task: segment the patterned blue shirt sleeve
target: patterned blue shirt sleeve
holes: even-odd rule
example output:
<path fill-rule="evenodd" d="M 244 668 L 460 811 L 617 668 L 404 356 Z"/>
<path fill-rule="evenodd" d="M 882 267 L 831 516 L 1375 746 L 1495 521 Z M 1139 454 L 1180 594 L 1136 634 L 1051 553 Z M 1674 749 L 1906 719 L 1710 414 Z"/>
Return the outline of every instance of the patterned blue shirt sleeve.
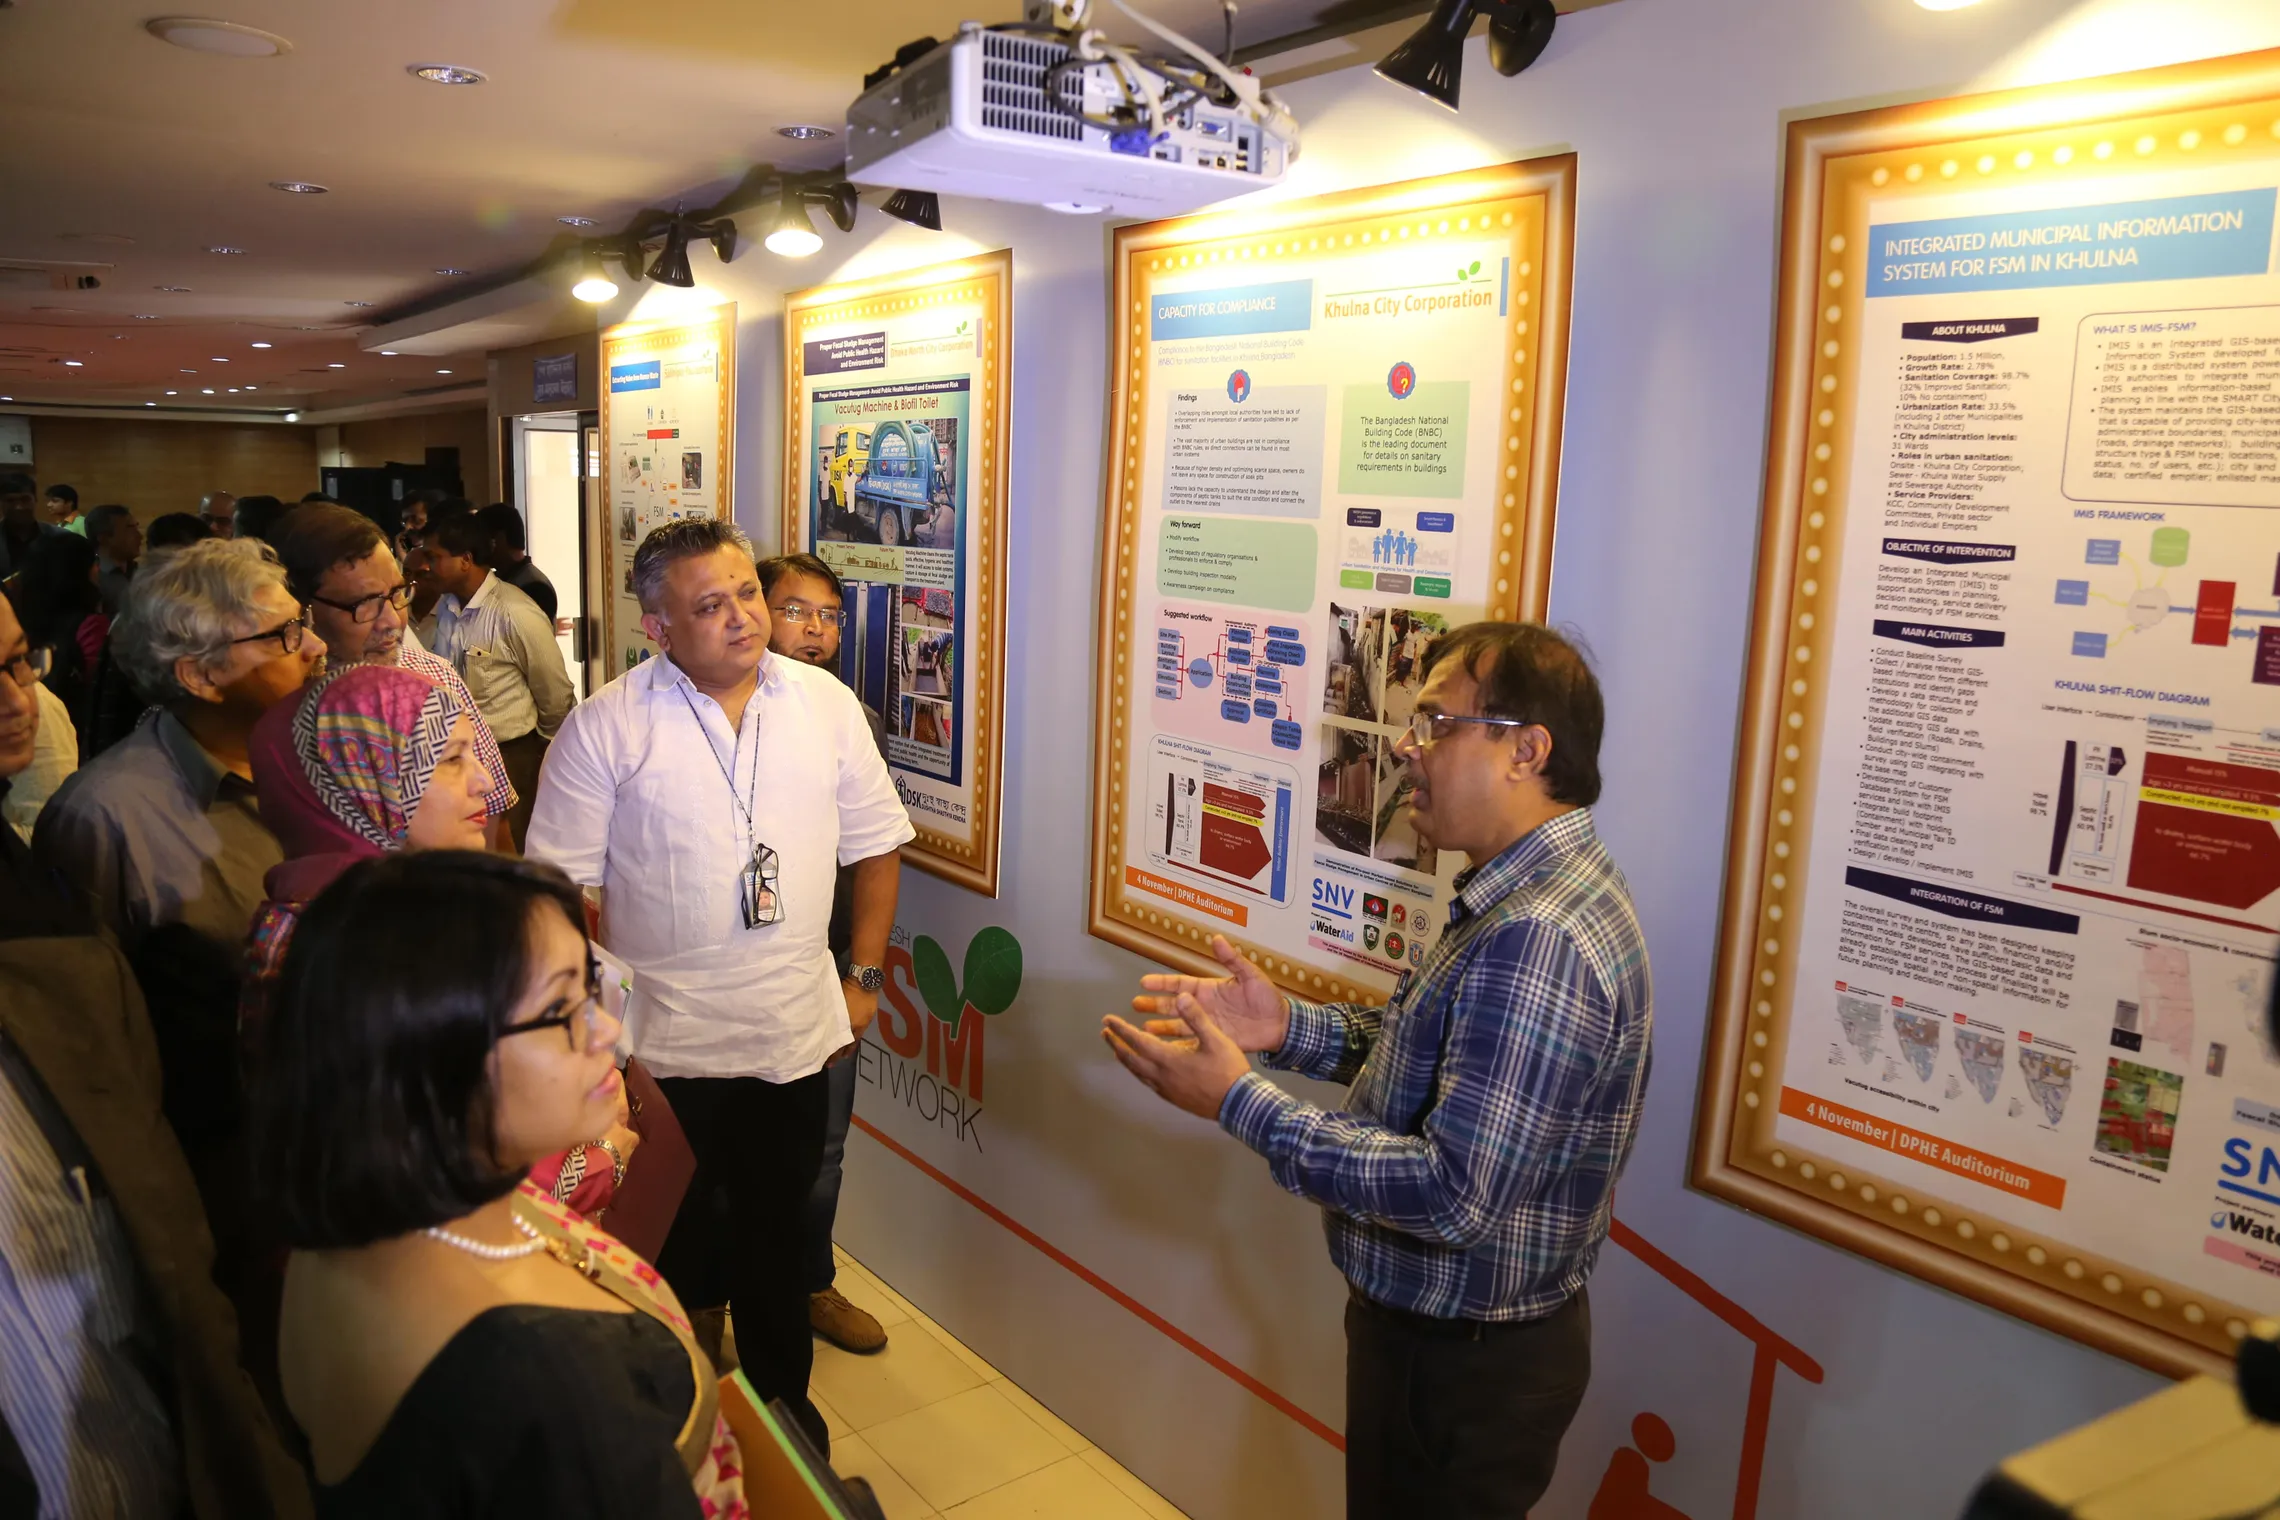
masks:
<path fill-rule="evenodd" d="M 1384 1014 L 1382 1008 L 1351 1004 L 1316 1004 L 1294 996 L 1285 996 L 1290 1018 L 1282 1047 L 1259 1057 L 1262 1065 L 1329 1081 L 1350 1082 L 1375 1045 Z"/>
<path fill-rule="evenodd" d="M 1549 1178 L 1569 1166 L 1570 1117 L 1586 1106 L 1611 1028 L 1612 1005 L 1568 934 L 1542 921 L 1521 920 L 1500 927 L 1456 987 L 1440 1059 L 1436 1101 L 1422 1117 L 1419 1134 L 1404 1134 L 1372 1121 L 1305 1103 L 1250 1073 L 1231 1090 L 1221 1109 L 1221 1126 L 1266 1157 L 1276 1181 L 1291 1192 L 1355 1218 L 1459 1249 L 1479 1244 L 1507 1217 L 1518 1199 L 1547 1191 Z M 1302 1026 L 1294 1003 L 1293 1033 Z"/>

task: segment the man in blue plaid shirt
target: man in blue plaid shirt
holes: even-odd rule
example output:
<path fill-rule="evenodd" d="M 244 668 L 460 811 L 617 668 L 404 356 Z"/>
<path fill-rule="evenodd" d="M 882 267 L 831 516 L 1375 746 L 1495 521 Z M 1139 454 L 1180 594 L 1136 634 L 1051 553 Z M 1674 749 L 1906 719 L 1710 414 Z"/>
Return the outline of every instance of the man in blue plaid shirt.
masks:
<path fill-rule="evenodd" d="M 1612 1217 L 1613 1191 L 1636 1134 L 1650 1065 L 1651 991 L 1646 950 L 1625 882 L 1592 829 L 1604 708 L 1592 671 L 1569 642 L 1537 624 L 1477 623 L 1455 630 L 1430 649 L 1412 726 L 1395 744 L 1414 784 L 1411 812 L 1421 840 L 1468 856 L 1443 935 L 1385 1008 L 1286 999 L 1222 938 L 1213 947 L 1231 978 L 1144 977 L 1146 1030 L 1110 1016 L 1103 1034 L 1122 1063 L 1168 1102 L 1210 1119 L 1266 1157 L 1279 1184 L 1323 1206 L 1332 1257 L 1348 1279 L 1347 1477 L 1348 1517 L 1523 1517 L 1545 1490 L 1589 1377 L 1588 1278 Z M 1344 1110 L 1301 1102 L 1250 1068 L 1253 1051 L 1270 1066 L 1352 1084 Z"/>

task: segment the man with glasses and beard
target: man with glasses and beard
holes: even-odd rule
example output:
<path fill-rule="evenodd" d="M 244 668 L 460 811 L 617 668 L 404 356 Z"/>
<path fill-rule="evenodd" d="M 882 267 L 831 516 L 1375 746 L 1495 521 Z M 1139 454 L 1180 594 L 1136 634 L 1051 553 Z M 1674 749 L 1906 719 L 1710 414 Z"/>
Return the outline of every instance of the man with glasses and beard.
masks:
<path fill-rule="evenodd" d="M 601 942 L 635 971 L 626 1017 L 634 1053 L 656 1074 L 697 1158 L 697 1173 L 657 1264 L 691 1310 L 731 1309 L 741 1368 L 762 1400 L 784 1398 L 821 1451 L 829 1435 L 806 1390 L 813 1359 L 803 1220 L 825 1143 L 829 1063 L 847 1061 L 875 1013 L 897 893 L 899 847 L 914 835 L 855 695 L 826 671 L 770 652 L 770 620 L 748 540 L 731 522 L 699 517 L 660 525 L 638 547 L 631 569 L 645 633 L 660 650 L 571 711 L 547 756 L 528 837 L 528 853 L 603 891 Z M 849 965 L 835 967 L 828 940 L 836 870 L 853 867 Z M 700 1314 L 700 1333 L 718 1343 L 720 1316 Z M 726 1210 L 706 1205 L 725 1191 Z"/>
<path fill-rule="evenodd" d="M 402 571 L 381 527 L 362 514 L 338 504 L 318 502 L 299 505 L 276 526 L 270 544 L 285 568 L 289 590 L 307 606 L 311 628 L 326 644 L 328 665 L 361 664 L 400 665 L 453 692 L 474 725 L 475 758 L 495 784 L 486 801 L 492 819 L 491 848 L 508 851 L 513 845 L 505 820 L 519 799 L 493 735 L 453 664 L 421 647 L 409 631 L 410 577 Z"/>

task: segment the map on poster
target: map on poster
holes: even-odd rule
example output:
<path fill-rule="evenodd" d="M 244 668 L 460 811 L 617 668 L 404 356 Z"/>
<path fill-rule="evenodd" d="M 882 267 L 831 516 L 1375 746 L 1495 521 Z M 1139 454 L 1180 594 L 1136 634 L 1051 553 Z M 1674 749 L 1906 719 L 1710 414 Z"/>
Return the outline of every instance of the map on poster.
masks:
<path fill-rule="evenodd" d="M 1155 224 L 1118 231 L 1117 426 L 1107 510 L 1093 931 L 1174 964 L 1197 963 L 1214 932 L 1229 935 L 1285 985 L 1314 996 L 1378 1000 L 1430 954 L 1461 858 L 1439 855 L 1409 823 L 1410 775 L 1393 742 L 1413 714 L 1426 648 L 1453 625 L 1487 616 L 1542 615 L 1562 388 L 1572 159 L 1560 158 L 1269 208 L 1256 214 Z"/>
<path fill-rule="evenodd" d="M 915 863 L 976 886 L 994 880 L 1001 597 L 996 570 L 1002 535 L 1002 440 L 986 435 L 1004 423 L 996 395 L 1003 369 L 1002 293 L 995 263 L 972 260 L 869 287 L 828 287 L 795 295 L 787 338 L 794 389 L 787 454 L 786 542 L 815 552 L 845 582 L 840 674 L 881 721 L 891 771 L 920 836 L 909 849 Z"/>
<path fill-rule="evenodd" d="M 605 491 L 603 643 L 605 673 L 612 678 L 657 652 L 642 630 L 631 578 L 632 556 L 643 536 L 662 523 L 685 517 L 733 517 L 729 451 L 732 435 L 735 307 L 724 304 L 693 320 L 620 325 L 602 334 L 602 427 Z"/>
<path fill-rule="evenodd" d="M 2280 1312 L 2280 1065 L 2262 1027 L 2280 915 L 2280 268 L 2273 263 L 2280 96 L 2115 119 L 2132 81 L 2102 81 L 2021 97 L 2034 128 L 1975 138 L 1967 131 L 1829 159 L 1804 266 L 1812 380 L 1791 421 L 1803 470 L 1766 541 L 1794 557 L 1766 570 L 1758 638 L 1785 668 L 1757 693 L 1770 747 L 1753 783 L 1767 824 L 1729 941 L 1729 965 L 1753 967 L 1724 1039 L 1754 1030 L 1730 1160 L 2012 1274 L 2128 1325 L 2088 1333 L 2163 1337 L 2221 1354 L 2248 1319 Z"/>

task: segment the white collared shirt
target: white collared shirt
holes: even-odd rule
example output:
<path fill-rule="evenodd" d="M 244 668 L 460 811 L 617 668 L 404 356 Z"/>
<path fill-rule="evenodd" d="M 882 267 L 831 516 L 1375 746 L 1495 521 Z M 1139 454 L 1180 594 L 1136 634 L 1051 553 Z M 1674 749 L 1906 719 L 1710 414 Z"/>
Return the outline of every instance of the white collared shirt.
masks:
<path fill-rule="evenodd" d="M 626 1019 L 632 1048 L 659 1077 L 757 1077 L 781 1084 L 812 1074 L 852 1036 L 827 939 L 837 867 L 894 850 L 915 836 L 855 695 L 829 673 L 771 654 L 765 656 L 739 732 L 667 657 L 645 660 L 572 711 L 547 754 L 527 838 L 527 854 L 554 863 L 579 883 L 604 887 L 603 944 L 636 971 Z M 755 834 L 778 855 L 781 922 L 747 930 L 741 914 L 741 883 Z"/>
<path fill-rule="evenodd" d="M 463 606 L 453 594 L 441 596 L 434 611 L 432 651 L 455 666 L 498 740 L 511 741 L 535 731 L 551 739 L 576 699 L 550 619 L 526 594 L 488 571 L 482 584 Z"/>

